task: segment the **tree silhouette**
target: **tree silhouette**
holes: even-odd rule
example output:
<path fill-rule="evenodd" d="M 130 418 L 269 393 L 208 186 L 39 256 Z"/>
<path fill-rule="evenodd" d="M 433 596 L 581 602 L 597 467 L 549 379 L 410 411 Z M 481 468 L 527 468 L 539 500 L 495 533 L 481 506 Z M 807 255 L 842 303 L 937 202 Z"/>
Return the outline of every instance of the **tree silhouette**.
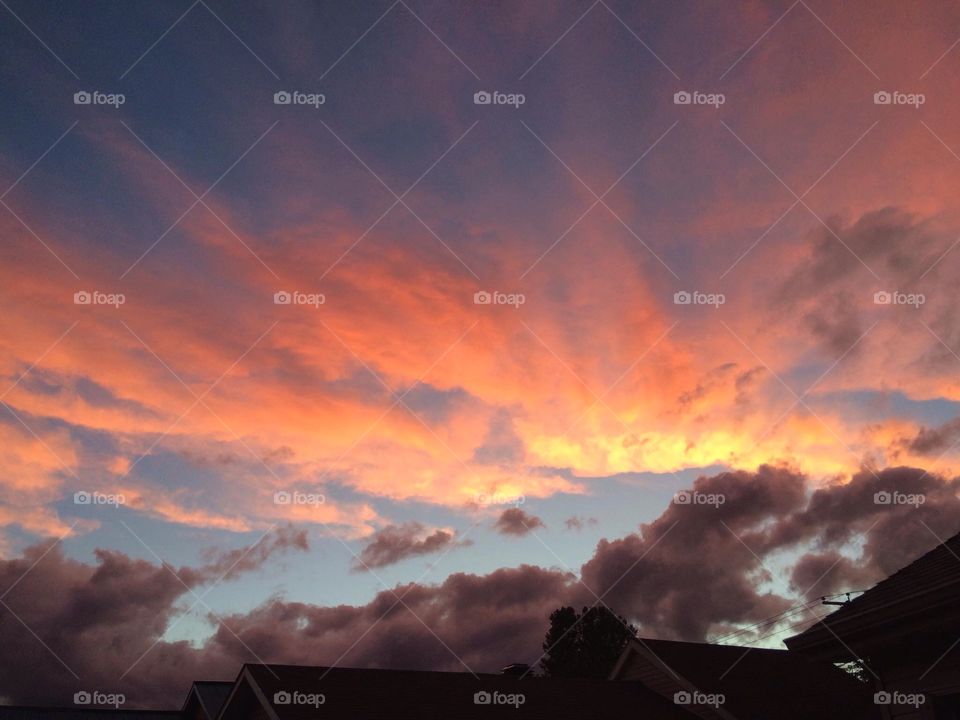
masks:
<path fill-rule="evenodd" d="M 583 608 L 579 615 L 573 607 L 560 607 L 550 614 L 550 626 L 546 633 L 543 648 L 546 654 L 540 662 L 546 675 L 556 677 L 607 678 L 629 639 L 636 637 L 637 629 L 603 605 Z"/>

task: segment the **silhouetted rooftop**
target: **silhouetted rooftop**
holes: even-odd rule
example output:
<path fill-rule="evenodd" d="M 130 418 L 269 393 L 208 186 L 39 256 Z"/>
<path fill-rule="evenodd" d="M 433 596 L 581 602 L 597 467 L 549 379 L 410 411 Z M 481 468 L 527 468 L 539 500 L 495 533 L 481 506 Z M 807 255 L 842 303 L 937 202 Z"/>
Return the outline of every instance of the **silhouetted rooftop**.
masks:
<path fill-rule="evenodd" d="M 638 679 L 671 698 L 678 691 L 697 691 L 708 695 L 721 694 L 725 697 L 722 709 L 738 718 L 768 718 L 807 720 L 836 717 L 837 706 L 844 707 L 844 719 L 877 718 L 870 687 L 828 663 L 783 650 L 702 643 L 639 639 L 631 643 L 632 660 L 629 651 L 623 655 L 616 671 L 623 680 Z"/>
<path fill-rule="evenodd" d="M 311 704 L 282 704 L 274 702 L 278 693 L 324 694 L 324 701 L 319 710 L 325 718 L 345 718 L 360 720 L 389 718 L 399 720 L 430 717 L 464 720 L 495 717 L 564 719 L 642 717 L 670 720 L 691 720 L 686 711 L 636 683 L 605 681 L 551 679 L 529 676 L 522 678 L 504 675 L 369 669 L 324 668 L 280 665 L 246 665 L 245 669 L 280 720 L 311 720 L 318 717 L 318 708 Z M 519 707 L 509 704 L 477 704 L 474 697 L 479 693 L 500 693 L 503 698 L 523 694 L 523 702 Z M 242 716 L 231 711 L 236 695 L 223 710 L 223 720 Z"/>
<path fill-rule="evenodd" d="M 878 628 L 902 634 L 910 633 L 914 627 L 911 622 L 917 619 L 923 621 L 945 608 L 955 608 L 960 587 L 960 532 L 863 593 L 799 634 L 784 641 L 791 650 L 802 650 L 821 644 L 836 645 L 852 643 L 860 634 L 879 638 Z"/>

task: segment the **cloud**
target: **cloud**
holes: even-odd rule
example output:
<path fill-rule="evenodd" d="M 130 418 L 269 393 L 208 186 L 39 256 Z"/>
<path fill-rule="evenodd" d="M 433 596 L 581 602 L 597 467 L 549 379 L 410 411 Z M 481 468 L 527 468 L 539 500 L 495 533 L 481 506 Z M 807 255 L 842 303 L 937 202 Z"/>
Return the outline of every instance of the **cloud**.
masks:
<path fill-rule="evenodd" d="M 527 513 L 520 508 L 509 508 L 503 511 L 495 523 L 494 528 L 500 533 L 505 535 L 522 536 L 527 534 L 539 527 L 545 527 L 543 521 L 538 517 Z"/>
<path fill-rule="evenodd" d="M 807 600 L 831 594 L 868 589 L 878 577 L 874 569 L 861 566 L 837 550 L 819 553 L 809 553 L 802 556 L 796 563 L 791 571 L 789 580 L 791 589 Z"/>
<path fill-rule="evenodd" d="M 37 544 L 27 549 L 21 557 L 0 562 L 0 586 L 8 589 L 0 619 L 0 631 L 10 642 L 0 661 L 4 677 L 0 696 L 35 704 L 67 704 L 74 691 L 85 688 L 128 688 L 138 696 L 136 702 L 174 705 L 186 690 L 188 677 L 206 677 L 205 665 L 213 672 L 237 665 L 224 662 L 228 654 L 214 646 L 201 653 L 185 642 L 168 642 L 159 640 L 172 622 L 176 622 L 185 608 L 178 606 L 181 598 L 191 606 L 198 603 L 196 588 L 256 570 L 281 551 L 307 549 L 303 532 L 283 527 L 248 548 L 212 553 L 209 564 L 199 567 L 175 567 L 132 558 L 120 552 L 99 549 L 94 552 L 95 566 L 67 558 L 60 542 Z M 129 670 L 132 674 L 128 681 L 120 677 Z M 44 683 L 35 682 L 42 675 Z"/>
<path fill-rule="evenodd" d="M 723 497 L 722 504 L 675 503 L 638 533 L 615 540 L 600 540 L 593 557 L 580 569 L 583 581 L 590 590 L 631 620 L 636 620 L 645 634 L 699 641 L 738 623 L 755 622 L 787 609 L 794 601 L 770 589 L 776 579 L 773 562 L 787 550 L 801 553 L 788 576 L 791 589 L 808 597 L 840 590 L 860 589 L 888 575 L 960 530 L 960 478 L 950 480 L 913 468 L 864 469 L 848 479 L 813 489 L 806 476 L 788 467 L 761 466 L 756 472 L 739 471 L 699 477 L 691 490 L 702 498 Z M 921 496 L 923 500 L 910 505 L 906 500 Z M 905 502 L 884 502 L 893 496 Z M 710 588 L 709 597 L 704 597 L 703 588 Z"/>
<path fill-rule="evenodd" d="M 600 540 L 593 557 L 580 569 L 585 585 L 625 617 L 641 619 L 641 632 L 666 635 L 688 640 L 702 640 L 715 624 L 758 620 L 787 609 L 790 601 L 771 592 L 758 590 L 760 584 L 772 578 L 748 547 L 752 547 L 750 533 L 773 518 L 784 516 L 803 507 L 806 478 L 787 468 L 765 466 L 754 472 L 740 471 L 699 478 L 694 484 L 694 492 L 724 497 L 723 505 L 672 504 L 657 520 L 643 526 L 641 532 L 614 541 Z"/>
<path fill-rule="evenodd" d="M 221 554 L 207 553 L 208 557 L 212 555 L 208 564 L 201 569 L 202 575 L 215 577 L 217 581 L 234 579 L 241 574 L 252 571 L 260 567 L 277 553 L 289 550 L 297 550 L 305 552 L 309 550 L 307 531 L 286 525 L 266 534 L 256 543 L 248 548 L 236 549 Z"/>
<path fill-rule="evenodd" d="M 436 553 L 447 548 L 461 543 L 455 543 L 453 531 L 442 529 L 430 530 L 418 522 L 410 522 L 400 525 L 389 525 L 376 532 L 354 563 L 354 570 L 367 570 L 395 564 L 408 558 Z"/>
<path fill-rule="evenodd" d="M 579 516 L 572 516 L 563 521 L 567 530 L 582 530 L 585 526 L 590 525 L 592 526 L 598 523 L 597 519 L 593 517 L 583 518 Z"/>
<path fill-rule="evenodd" d="M 898 439 L 897 446 L 917 455 L 922 456 L 937 456 L 948 451 L 960 441 L 960 418 L 955 418 L 935 427 L 921 427 L 913 437 Z"/>

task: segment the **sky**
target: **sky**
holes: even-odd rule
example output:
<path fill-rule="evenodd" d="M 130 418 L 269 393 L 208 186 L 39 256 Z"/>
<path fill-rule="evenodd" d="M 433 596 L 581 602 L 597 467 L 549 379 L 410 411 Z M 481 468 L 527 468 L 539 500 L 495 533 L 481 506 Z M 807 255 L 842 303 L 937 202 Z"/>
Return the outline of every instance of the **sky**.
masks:
<path fill-rule="evenodd" d="M 36 701 L 35 673 L 51 677 L 44 701 L 84 689 L 121 689 L 139 706 L 175 706 L 192 678 L 232 678 L 243 661 L 484 671 L 539 659 L 548 613 L 559 605 L 607 604 L 651 637 L 776 645 L 823 612 L 818 596 L 866 588 L 960 529 L 960 328 L 954 311 L 960 267 L 959 9 L 951 2 L 554 2 L 81 2 L 3 0 L 0 9 L 0 449 L 0 627 L 11 642 L 1 661 L 0 700 Z"/>

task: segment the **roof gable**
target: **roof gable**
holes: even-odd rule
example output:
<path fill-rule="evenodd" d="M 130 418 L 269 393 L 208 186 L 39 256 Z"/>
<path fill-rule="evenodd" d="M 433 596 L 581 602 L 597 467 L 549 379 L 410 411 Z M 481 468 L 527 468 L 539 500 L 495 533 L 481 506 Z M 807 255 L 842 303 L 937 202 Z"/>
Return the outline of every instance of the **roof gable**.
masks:
<path fill-rule="evenodd" d="M 234 684 L 230 682 L 210 681 L 195 681 L 192 685 L 182 708 L 182 713 L 187 720 L 215 720 L 222 706 L 230 694 Z"/>

